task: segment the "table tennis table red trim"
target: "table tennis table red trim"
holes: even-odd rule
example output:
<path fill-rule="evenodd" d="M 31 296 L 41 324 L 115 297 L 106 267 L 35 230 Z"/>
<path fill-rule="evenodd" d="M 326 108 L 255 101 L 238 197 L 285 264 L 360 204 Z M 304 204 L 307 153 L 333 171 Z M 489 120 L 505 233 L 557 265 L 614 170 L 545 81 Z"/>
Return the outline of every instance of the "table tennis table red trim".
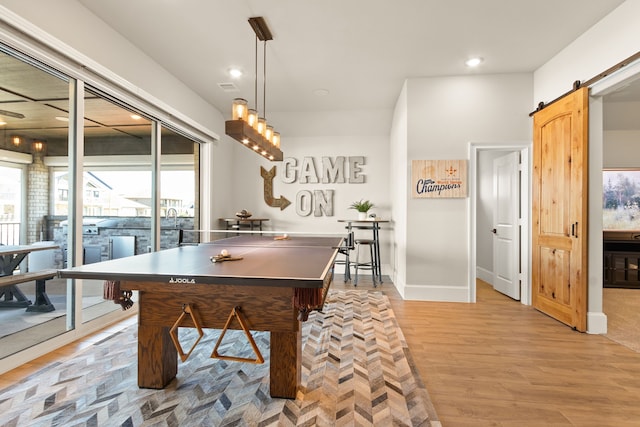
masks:
<path fill-rule="evenodd" d="M 93 279 L 119 281 L 121 290 L 139 290 L 138 373 L 138 385 L 144 388 L 164 388 L 177 374 L 177 352 L 168 331 L 187 305 L 196 310 L 203 328 L 222 329 L 233 308 L 240 308 L 250 331 L 270 331 L 270 391 L 272 397 L 295 398 L 301 377 L 301 330 L 298 318 L 300 308 L 292 305 L 296 292 L 322 290 L 326 292 L 332 280 L 333 266 L 342 237 L 292 236 L 278 241 L 272 236 L 256 236 L 242 235 L 212 242 L 183 246 L 166 250 L 61 270 L 58 275 L 64 278 Z M 224 250 L 242 260 L 213 263 L 209 259 Z M 186 316 L 183 327 L 194 327 L 193 322 Z"/>

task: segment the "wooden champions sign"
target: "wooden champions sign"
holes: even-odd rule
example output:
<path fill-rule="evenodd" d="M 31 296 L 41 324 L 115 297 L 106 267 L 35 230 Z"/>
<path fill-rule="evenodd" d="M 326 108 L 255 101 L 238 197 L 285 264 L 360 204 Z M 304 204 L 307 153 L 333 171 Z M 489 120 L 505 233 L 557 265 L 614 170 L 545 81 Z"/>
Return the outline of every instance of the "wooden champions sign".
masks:
<path fill-rule="evenodd" d="M 467 160 L 413 160 L 412 163 L 411 193 L 413 198 L 463 198 L 467 196 Z"/>

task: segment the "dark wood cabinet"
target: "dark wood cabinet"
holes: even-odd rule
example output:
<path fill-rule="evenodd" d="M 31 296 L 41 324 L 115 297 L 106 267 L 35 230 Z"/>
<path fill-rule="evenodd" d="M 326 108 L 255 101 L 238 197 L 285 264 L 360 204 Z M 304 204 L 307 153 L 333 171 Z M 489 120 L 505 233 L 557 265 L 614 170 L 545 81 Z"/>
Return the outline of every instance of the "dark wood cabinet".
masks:
<path fill-rule="evenodd" d="M 604 260 L 603 264 L 604 270 L 603 275 L 604 283 L 604 287 L 629 288 L 636 288 L 640 289 L 640 231 L 616 231 L 603 231 L 603 252 Z"/>

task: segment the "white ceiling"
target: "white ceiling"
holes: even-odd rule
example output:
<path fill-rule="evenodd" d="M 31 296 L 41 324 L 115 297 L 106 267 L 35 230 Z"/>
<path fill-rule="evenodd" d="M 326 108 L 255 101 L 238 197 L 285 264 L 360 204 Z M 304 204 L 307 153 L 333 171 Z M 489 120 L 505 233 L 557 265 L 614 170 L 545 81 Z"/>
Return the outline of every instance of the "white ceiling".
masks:
<path fill-rule="evenodd" d="M 405 78 L 484 73 L 532 72 L 624 1 L 616 0 L 321 0 L 77 0 L 227 116 L 233 97 L 244 97 L 254 106 L 255 62 L 255 36 L 247 21 L 249 17 L 264 16 L 275 38 L 267 44 L 267 117 L 269 112 L 371 109 L 392 109 Z M 479 69 L 469 70 L 463 62 L 472 55 L 484 57 L 484 63 Z M 246 72 L 242 78 L 233 81 L 228 74 L 229 67 L 239 67 Z M 237 93 L 225 93 L 217 84 L 232 82 L 240 89 Z M 318 89 L 329 91 L 325 97 L 313 94 Z M 260 84 L 258 107 L 262 109 L 262 88 Z M 262 58 L 262 44 L 258 56 Z"/>

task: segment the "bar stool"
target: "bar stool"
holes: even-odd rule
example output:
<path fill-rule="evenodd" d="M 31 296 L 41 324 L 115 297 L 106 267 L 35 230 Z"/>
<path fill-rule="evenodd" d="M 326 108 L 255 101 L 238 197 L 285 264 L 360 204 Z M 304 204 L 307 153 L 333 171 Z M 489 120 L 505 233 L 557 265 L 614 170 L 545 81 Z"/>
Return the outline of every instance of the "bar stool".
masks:
<path fill-rule="evenodd" d="M 351 226 L 351 230 L 367 230 L 372 232 L 372 237 L 374 253 L 375 261 L 375 275 L 377 278 L 379 283 L 382 284 L 383 280 L 382 281 L 381 267 L 379 239 L 379 226 L 378 221 L 366 221 L 371 223 L 370 224 L 364 225 L 360 223 Z"/>
<path fill-rule="evenodd" d="M 354 232 L 349 232 L 345 241 L 343 245 L 338 248 L 338 253 L 345 256 L 345 260 L 336 260 L 333 264 L 345 264 L 344 273 L 344 283 L 351 280 L 350 268 L 351 264 L 350 259 L 350 253 L 354 248 Z"/>
<path fill-rule="evenodd" d="M 356 255 L 356 260 L 350 264 L 355 266 L 355 275 L 354 286 L 357 286 L 358 280 L 358 270 L 361 269 L 369 270 L 371 271 L 373 283 L 374 287 L 377 287 L 376 276 L 377 278 L 377 258 L 375 252 L 375 241 L 371 239 L 355 239 Z M 363 246 L 369 246 L 369 262 L 362 262 L 360 259 L 360 248 Z"/>

